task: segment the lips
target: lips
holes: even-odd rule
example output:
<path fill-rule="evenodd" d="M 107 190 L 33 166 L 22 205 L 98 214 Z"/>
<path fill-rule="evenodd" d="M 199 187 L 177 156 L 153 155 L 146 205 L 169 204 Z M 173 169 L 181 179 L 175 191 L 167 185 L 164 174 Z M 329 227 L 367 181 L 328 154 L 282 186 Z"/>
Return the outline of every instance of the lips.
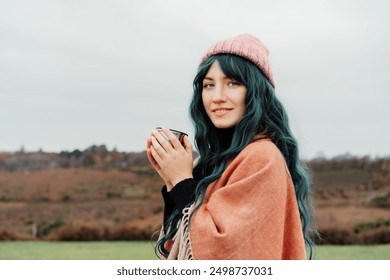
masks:
<path fill-rule="evenodd" d="M 219 108 L 211 110 L 213 113 L 222 113 L 227 112 L 232 110 L 232 108 Z"/>
<path fill-rule="evenodd" d="M 216 116 L 219 117 L 221 117 L 223 116 L 232 110 L 234 109 L 231 108 L 217 108 L 210 111 Z"/>

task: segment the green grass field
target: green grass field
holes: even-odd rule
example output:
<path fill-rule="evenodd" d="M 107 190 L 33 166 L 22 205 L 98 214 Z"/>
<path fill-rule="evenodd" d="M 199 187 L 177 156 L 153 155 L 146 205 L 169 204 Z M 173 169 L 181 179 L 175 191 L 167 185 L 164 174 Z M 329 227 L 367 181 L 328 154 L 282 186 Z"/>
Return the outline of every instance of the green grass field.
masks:
<path fill-rule="evenodd" d="M 34 241 L 0 241 L 0 259 L 3 260 L 95 260 L 153 260 L 157 259 L 155 255 L 152 242 L 56 242 Z M 317 246 L 316 259 L 323 260 L 390 260 L 390 244 L 385 245 L 369 246 Z"/>

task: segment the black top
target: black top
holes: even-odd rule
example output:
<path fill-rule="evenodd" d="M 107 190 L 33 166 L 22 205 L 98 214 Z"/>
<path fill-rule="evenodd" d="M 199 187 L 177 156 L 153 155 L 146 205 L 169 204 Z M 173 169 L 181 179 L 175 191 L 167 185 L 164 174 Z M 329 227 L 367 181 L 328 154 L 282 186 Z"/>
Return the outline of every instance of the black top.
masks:
<path fill-rule="evenodd" d="M 163 199 L 165 204 L 164 209 L 164 225 L 169 217 L 175 209 L 178 209 L 180 214 L 184 208 L 189 204 L 193 202 L 195 197 L 195 191 L 198 181 L 192 178 L 188 178 L 176 184 L 174 188 L 168 193 L 166 186 L 163 187 L 162 192 Z"/>
<path fill-rule="evenodd" d="M 184 180 L 176 184 L 172 190 L 169 193 L 165 185 L 162 189 L 162 194 L 165 206 L 164 207 L 164 225 L 169 217 L 176 208 L 181 215 L 184 208 L 191 203 L 194 202 L 195 196 L 195 190 L 198 183 L 201 179 L 198 174 L 194 174 L 194 179 L 190 178 Z M 217 129 L 217 135 L 220 141 L 220 143 L 224 151 L 230 147 L 235 128 L 234 126 L 233 128 L 223 129 Z"/>

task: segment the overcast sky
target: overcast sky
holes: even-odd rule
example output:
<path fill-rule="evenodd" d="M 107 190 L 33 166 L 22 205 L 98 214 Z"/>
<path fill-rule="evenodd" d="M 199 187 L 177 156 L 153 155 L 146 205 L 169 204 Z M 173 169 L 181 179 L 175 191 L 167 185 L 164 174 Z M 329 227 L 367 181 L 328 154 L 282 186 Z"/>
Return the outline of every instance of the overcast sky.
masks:
<path fill-rule="evenodd" d="M 161 125 L 185 131 L 193 138 L 192 124 L 187 113 L 192 93 L 192 82 L 200 58 L 210 45 L 222 39 L 230 38 L 242 33 L 250 33 L 261 39 L 270 48 L 270 58 L 276 84 L 276 93 L 282 101 L 289 115 L 292 129 L 299 142 L 302 156 L 307 159 L 320 155 L 330 157 L 342 154 L 381 156 L 390 154 L 390 134 L 389 130 L 390 108 L 390 2 L 385 0 L 349 1 L 336 0 L 312 1 L 261 1 L 257 0 L 223 1 L 202 0 L 138 1 L 119 0 L 111 1 L 84 0 L 12 1 L 0 0 L 0 151 L 16 151 L 23 146 L 28 151 L 38 150 L 53 151 L 84 149 L 94 144 L 105 144 L 110 149 L 115 147 L 121 151 L 143 151 L 146 139 L 154 127 Z"/>

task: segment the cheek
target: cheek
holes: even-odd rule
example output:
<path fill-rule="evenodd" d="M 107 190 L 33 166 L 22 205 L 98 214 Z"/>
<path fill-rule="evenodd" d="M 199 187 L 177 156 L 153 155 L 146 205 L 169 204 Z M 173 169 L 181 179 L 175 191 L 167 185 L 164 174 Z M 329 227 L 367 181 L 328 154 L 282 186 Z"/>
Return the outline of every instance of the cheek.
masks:
<path fill-rule="evenodd" d="M 204 97 L 206 96 L 202 94 L 202 102 L 204 107 L 207 112 L 208 108 L 209 101 L 207 97 Z"/>
<path fill-rule="evenodd" d="M 237 100 L 237 105 L 238 103 L 240 107 L 242 112 L 242 115 L 244 115 L 246 111 L 246 91 L 242 93 L 239 100 Z"/>

